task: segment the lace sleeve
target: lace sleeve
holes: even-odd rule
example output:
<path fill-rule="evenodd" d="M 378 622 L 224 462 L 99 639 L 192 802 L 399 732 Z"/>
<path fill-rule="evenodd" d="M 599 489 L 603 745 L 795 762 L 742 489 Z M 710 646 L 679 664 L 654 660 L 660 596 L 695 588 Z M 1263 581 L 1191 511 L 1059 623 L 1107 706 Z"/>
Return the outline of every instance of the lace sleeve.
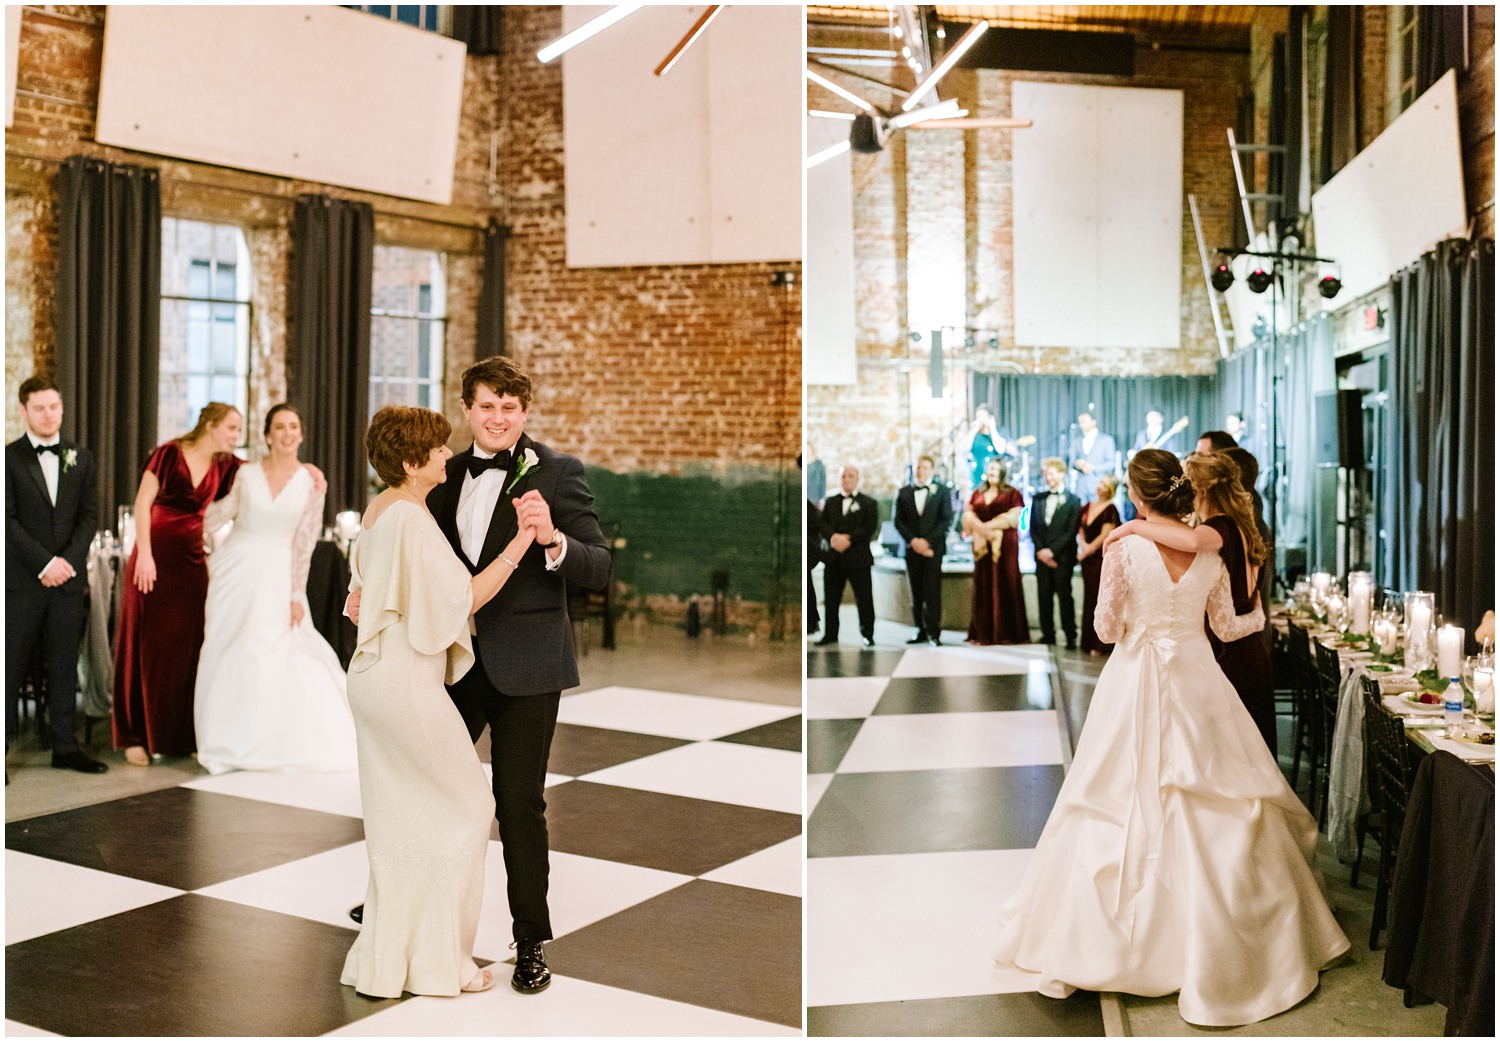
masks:
<path fill-rule="evenodd" d="M 1094 623 L 1095 630 L 1100 640 L 1106 643 L 1117 643 L 1124 634 L 1125 609 L 1129 586 L 1127 576 L 1126 554 L 1121 543 L 1116 542 L 1106 550 L 1102 561 L 1100 585 Z"/>
<path fill-rule="evenodd" d="M 326 493 L 314 490 L 309 494 L 308 501 L 292 540 L 291 585 L 294 597 L 305 598 L 305 589 L 312 553 L 318 536 L 319 526 L 322 517 Z"/>
<path fill-rule="evenodd" d="M 203 530 L 206 537 L 214 535 L 228 523 L 237 517 L 239 511 L 241 482 L 235 479 L 224 497 L 210 502 L 204 514 Z"/>
<path fill-rule="evenodd" d="M 1258 600 L 1253 611 L 1244 615 L 1236 616 L 1233 603 L 1228 572 L 1221 561 L 1217 580 L 1209 595 L 1206 607 L 1210 626 L 1220 640 L 1229 643 L 1264 630 L 1266 618 Z"/>

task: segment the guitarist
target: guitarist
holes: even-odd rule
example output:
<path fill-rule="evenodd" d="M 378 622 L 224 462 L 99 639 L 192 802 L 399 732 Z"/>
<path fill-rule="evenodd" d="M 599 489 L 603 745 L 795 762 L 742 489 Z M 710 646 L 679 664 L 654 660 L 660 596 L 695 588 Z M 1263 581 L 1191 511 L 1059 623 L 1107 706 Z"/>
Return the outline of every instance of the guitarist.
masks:
<path fill-rule="evenodd" d="M 1146 426 L 1136 434 L 1128 458 L 1132 458 L 1140 450 L 1146 448 L 1157 448 L 1175 452 L 1181 451 L 1173 443 L 1190 422 L 1185 415 L 1170 428 L 1164 428 L 1164 415 L 1160 410 L 1153 408 L 1146 413 Z"/>

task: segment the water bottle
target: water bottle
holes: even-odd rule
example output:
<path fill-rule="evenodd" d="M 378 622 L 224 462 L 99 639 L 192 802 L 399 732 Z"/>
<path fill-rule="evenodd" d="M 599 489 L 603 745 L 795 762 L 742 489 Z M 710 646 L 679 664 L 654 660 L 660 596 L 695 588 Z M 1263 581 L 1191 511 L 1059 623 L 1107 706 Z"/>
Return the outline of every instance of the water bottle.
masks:
<path fill-rule="evenodd" d="M 1446 690 L 1444 697 L 1446 736 L 1450 738 L 1457 738 L 1462 734 L 1464 717 L 1463 700 L 1464 696 L 1462 687 L 1458 678 L 1450 678 L 1450 684 Z"/>

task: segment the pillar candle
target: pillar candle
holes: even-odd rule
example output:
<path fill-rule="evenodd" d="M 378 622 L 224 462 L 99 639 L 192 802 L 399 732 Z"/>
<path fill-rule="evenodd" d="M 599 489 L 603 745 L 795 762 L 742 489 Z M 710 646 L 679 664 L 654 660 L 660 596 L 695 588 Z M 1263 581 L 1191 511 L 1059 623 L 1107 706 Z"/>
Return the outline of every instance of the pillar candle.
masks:
<path fill-rule="evenodd" d="M 1370 619 L 1373 596 L 1373 576 L 1367 572 L 1354 572 L 1349 575 L 1348 581 L 1349 593 L 1348 600 L 1351 616 L 1349 629 L 1354 633 L 1365 634 L 1370 632 Z"/>
<path fill-rule="evenodd" d="M 1464 629 L 1455 625 L 1448 624 L 1443 626 L 1438 634 L 1438 671 L 1441 677 L 1455 678 L 1461 675 L 1463 659 Z"/>
<path fill-rule="evenodd" d="M 1411 614 L 1407 621 L 1409 632 L 1424 636 L 1431 626 L 1431 609 L 1427 604 L 1419 602 L 1413 604 Z"/>
<path fill-rule="evenodd" d="M 1326 595 L 1330 585 L 1332 577 L 1327 573 L 1320 572 L 1314 573 L 1311 577 L 1311 583 L 1313 588 L 1319 596 Z"/>

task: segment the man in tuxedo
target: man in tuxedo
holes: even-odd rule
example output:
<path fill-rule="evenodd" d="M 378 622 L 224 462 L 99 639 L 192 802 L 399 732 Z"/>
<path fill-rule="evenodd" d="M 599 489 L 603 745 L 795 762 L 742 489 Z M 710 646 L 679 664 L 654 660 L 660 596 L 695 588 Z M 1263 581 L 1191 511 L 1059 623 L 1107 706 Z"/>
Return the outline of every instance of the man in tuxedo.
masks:
<path fill-rule="evenodd" d="M 874 560 L 869 546 L 879 530 L 879 507 L 872 498 L 858 491 L 859 473 L 856 467 L 846 465 L 840 472 L 841 494 L 828 497 L 824 502 L 821 531 L 830 548 L 824 559 L 824 636 L 816 642 L 819 647 L 838 643 L 839 609 L 846 583 L 853 588 L 863 645 L 872 648 L 875 617 L 871 573 Z"/>
<path fill-rule="evenodd" d="M 1077 418 L 1078 433 L 1074 435 L 1069 447 L 1074 469 L 1084 477 L 1074 477 L 1074 490 L 1085 489 L 1091 494 L 1099 476 L 1105 473 L 1115 473 L 1118 463 L 1118 455 L 1115 441 L 1112 436 L 1099 430 L 1096 420 L 1091 412 L 1083 411 Z"/>
<path fill-rule="evenodd" d="M 551 984 L 542 944 L 553 936 L 547 899 L 549 869 L 544 790 L 547 763 L 562 690 L 579 684 L 571 621 L 567 611 L 566 582 L 597 591 L 610 580 L 611 560 L 580 461 L 533 440 L 523 432 L 533 394 L 529 377 L 509 358 L 496 355 L 473 364 L 462 376 L 462 408 L 474 439 L 472 446 L 447 461 L 447 479 L 428 494 L 428 507 L 459 559 L 475 574 L 491 563 L 523 524 L 535 527 L 536 539 L 499 593 L 472 618 L 474 666 L 448 690 L 475 740 L 490 726 L 494 793 L 517 954 L 512 986 L 523 993 L 537 993 Z M 349 613 L 357 619 L 357 600 Z"/>
<path fill-rule="evenodd" d="M 952 498 L 948 486 L 933 481 L 934 462 L 930 456 L 921 456 L 915 466 L 915 483 L 901 489 L 896 496 L 894 526 L 906 544 L 905 560 L 912 599 L 913 618 L 919 632 L 907 644 L 940 644 L 942 607 L 942 561 L 953 516 Z"/>
<path fill-rule="evenodd" d="M 1036 566 L 1035 571 L 1042 644 L 1055 644 L 1056 633 L 1053 610 L 1053 597 L 1059 602 L 1067 650 L 1076 650 L 1077 622 L 1074 611 L 1072 579 L 1077 559 L 1076 535 L 1081 521 L 1081 501 L 1064 488 L 1065 464 L 1061 459 L 1051 458 L 1043 461 L 1043 476 L 1047 491 L 1034 498 L 1031 507 L 1030 533 L 1035 552 Z"/>
<path fill-rule="evenodd" d="M 74 732 L 79 651 L 85 620 L 87 552 L 97 523 L 97 481 L 94 460 L 88 450 L 59 438 L 64 406 L 59 389 L 48 377 L 34 376 L 20 384 L 19 398 L 27 432 L 6 447 L 6 727 L 7 747 L 18 729 L 18 701 L 23 675 L 40 643 L 46 664 L 53 767 L 94 774 L 106 772 L 106 765 L 89 757 L 80 748 Z"/>

